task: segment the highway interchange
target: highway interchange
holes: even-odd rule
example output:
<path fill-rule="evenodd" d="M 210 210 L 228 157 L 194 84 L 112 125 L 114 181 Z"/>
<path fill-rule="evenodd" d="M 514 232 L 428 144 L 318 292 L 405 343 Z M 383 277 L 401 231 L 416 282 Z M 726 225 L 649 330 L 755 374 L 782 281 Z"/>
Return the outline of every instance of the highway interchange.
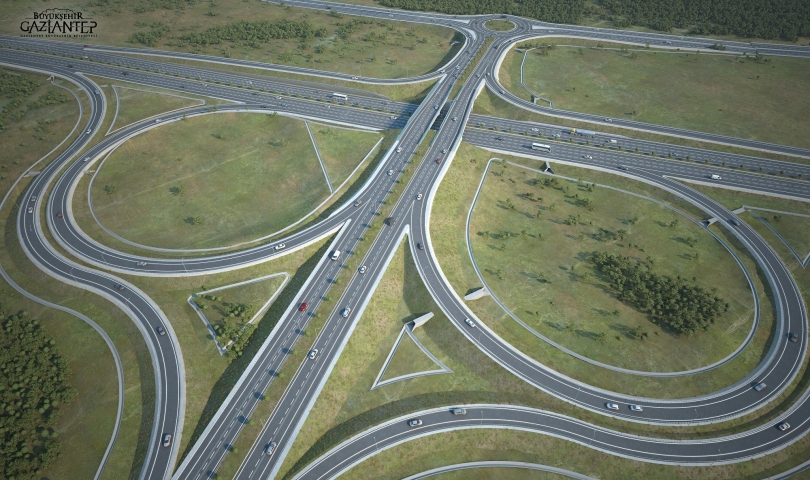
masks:
<path fill-rule="evenodd" d="M 745 222 L 733 226 L 734 213 L 671 178 L 704 181 L 719 169 L 684 158 L 711 159 L 710 164 L 743 160 L 747 168 L 810 175 L 805 165 L 656 144 L 602 133 L 590 141 L 620 140 L 625 150 L 569 143 L 559 127 L 470 115 L 473 101 L 484 84 L 510 102 L 550 114 L 528 102 L 499 93 L 496 66 L 513 41 L 547 34 L 578 35 L 614 41 L 663 42 L 669 48 L 706 46 L 695 39 L 544 24 L 515 18 L 516 31 L 500 33 L 475 66 L 468 64 L 489 34 L 482 25 L 490 17 L 459 20 L 444 16 L 331 4 L 343 13 L 407 21 L 450 23 L 463 30 L 468 42 L 438 76 L 440 81 L 417 109 L 369 95 L 359 100 L 367 109 L 330 104 L 328 109 L 307 96 L 328 95 L 328 90 L 195 68 L 115 55 L 116 49 L 88 48 L 107 63 L 69 59 L 0 47 L 1 63 L 52 73 L 71 81 L 85 90 L 94 107 L 86 129 L 98 130 L 106 107 L 94 83 L 78 72 L 242 102 L 232 106 L 220 106 L 218 111 L 271 111 L 376 129 L 404 129 L 364 186 L 327 218 L 284 237 L 285 251 L 274 250 L 276 241 L 237 252 L 185 258 L 150 258 L 117 252 L 88 238 L 73 221 L 69 211 L 75 186 L 83 172 L 108 151 L 132 136 L 158 125 L 151 119 L 116 132 L 76 157 L 91 137 L 84 134 L 33 180 L 25 197 L 36 197 L 31 206 L 44 206 L 49 231 L 60 245 L 81 260 L 105 270 L 140 275 L 195 275 L 223 271 L 259 263 L 338 233 L 328 249 L 352 253 L 409 160 L 416 169 L 391 209 L 392 220 L 372 241 L 362 263 L 372 267 L 365 276 L 354 272 L 314 343 L 321 353 L 315 362 L 304 360 L 236 475 L 240 478 L 273 478 L 384 271 L 384 265 L 406 232 L 411 244 L 426 243 L 425 250 L 412 249 L 419 272 L 438 305 L 470 341 L 505 368 L 536 387 L 589 410 L 635 422 L 680 425 L 718 422 L 749 413 L 776 398 L 799 372 L 807 346 L 807 321 L 804 303 L 789 271 L 771 248 Z M 521 354 L 479 322 L 482 335 L 473 337 L 463 319 L 473 316 L 445 279 L 430 246 L 429 220 L 434 194 L 461 140 L 498 152 L 532 155 L 530 136 L 507 132 L 510 127 L 517 132 L 542 133 L 546 138 L 562 132 L 545 158 L 616 171 L 619 164 L 628 168 L 620 172 L 671 191 L 716 218 L 747 247 L 767 275 L 780 318 L 776 338 L 764 360 L 747 378 L 717 393 L 700 398 L 672 400 L 639 399 L 600 390 L 564 377 Z M 140 326 L 156 367 L 157 397 L 154 430 L 142 478 L 207 478 L 216 470 L 270 382 L 283 365 L 285 357 L 342 270 L 341 263 L 323 257 L 201 437 L 173 474 L 185 406 L 182 356 L 168 320 L 145 294 L 115 277 L 66 258 L 49 244 L 40 225 L 41 217 L 19 209 L 18 233 L 26 253 L 40 268 L 59 279 L 89 289 L 114 301 Z M 640 460 L 684 464 L 739 461 L 784 447 L 807 433 L 810 405 L 804 394 L 782 417 L 794 427 L 783 433 L 770 424 L 732 438 L 679 443 L 625 436 L 575 420 L 517 407 L 469 407 L 483 415 L 480 426 L 520 423 L 582 443 L 586 431 L 592 447 Z M 802 180 L 723 169 L 723 185 L 806 200 L 810 191 Z M 454 419 L 445 410 L 424 413 L 425 428 L 407 429 L 403 418 L 377 427 L 391 445 L 427 432 L 462 426 L 476 416 Z M 362 434 L 317 461 L 301 475 L 307 478 L 329 478 L 337 472 L 317 470 L 325 465 L 348 465 L 371 454 Z M 46 47 L 50 52 L 82 56 L 84 49 L 74 44 L 1 37 L 0 46 Z M 729 50 L 755 48 L 769 55 L 810 56 L 808 49 L 729 44 Z M 432 126 L 439 130 L 423 159 L 411 155 Z M 779 152 L 782 147 L 733 139 L 702 139 Z M 212 114 L 207 106 L 161 117 L 161 125 L 193 114 Z M 655 150 L 657 145 L 681 160 L 625 152 L 631 148 Z M 466 69 L 471 71 L 453 103 L 446 102 L 453 85 Z M 160 440 L 167 432 L 176 438 L 172 448 L 160 448 Z M 621 402 L 623 409 L 614 414 L 603 409 L 607 401 Z M 117 63 L 170 72 L 165 74 L 119 67 Z M 270 440 L 279 446 L 272 457 L 263 454 Z M 287 4 L 317 8 L 324 3 L 299 1 Z M 644 412 L 634 413 L 625 408 L 629 403 L 644 405 Z M 800 343 L 787 342 L 787 332 L 799 333 Z M 758 393 L 751 385 L 764 380 L 769 387 Z M 313 306 L 307 313 L 296 310 L 302 300 Z M 154 330 L 160 324 L 171 334 L 161 338 Z M 348 305 L 353 311 L 345 320 L 339 312 Z M 392 178 L 381 173 L 391 167 L 398 172 Z M 585 118 L 569 111 L 564 118 Z M 649 130 L 649 125 L 627 125 Z M 701 132 L 675 132 L 687 136 Z"/>

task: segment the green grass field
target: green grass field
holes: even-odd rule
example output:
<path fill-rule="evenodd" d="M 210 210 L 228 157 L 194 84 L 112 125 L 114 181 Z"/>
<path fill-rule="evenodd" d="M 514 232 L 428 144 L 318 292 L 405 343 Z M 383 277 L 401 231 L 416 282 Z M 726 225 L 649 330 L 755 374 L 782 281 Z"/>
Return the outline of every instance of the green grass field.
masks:
<path fill-rule="evenodd" d="M 580 354 L 598 361 L 628 369 L 659 372 L 689 370 L 710 364 L 723 358 L 736 349 L 748 335 L 753 318 L 753 301 L 743 272 L 723 246 L 689 219 L 653 202 L 606 188 L 562 180 L 558 188 L 541 186 L 550 177 L 498 162 L 492 164 L 471 220 L 470 230 L 473 253 L 485 279 L 495 295 L 515 314 L 539 333 Z M 694 280 L 689 283 L 710 290 L 716 285 L 718 296 L 732 306 L 709 331 L 686 336 L 656 324 L 645 314 L 616 298 L 607 281 L 588 259 L 596 251 L 628 256 L 653 268 L 657 274 Z M 650 335 L 644 340 L 636 339 L 632 332 L 639 327 Z M 691 237 L 698 243 L 694 248 L 686 245 Z M 591 208 L 577 204 L 591 202 Z"/>
<path fill-rule="evenodd" d="M 140 244 L 168 248 L 201 248 L 231 245 L 270 234 L 293 223 L 307 214 L 330 194 L 304 123 L 284 117 L 259 114 L 224 113 L 192 118 L 168 124 L 140 135 L 122 145 L 98 171 L 92 191 L 94 211 L 103 225 L 125 238 Z"/>
<path fill-rule="evenodd" d="M 118 129 L 140 120 L 162 113 L 186 107 L 202 105 L 203 101 L 183 96 L 166 94 L 123 87 L 117 87 L 119 108 L 118 115 L 113 126 L 114 129 Z M 115 102 L 114 96 L 107 101 Z"/>
<path fill-rule="evenodd" d="M 687 377 L 660 379 L 619 374 L 586 364 L 527 334 L 525 329 L 506 315 L 490 297 L 468 302 L 468 306 L 485 322 L 500 335 L 528 355 L 564 374 L 604 389 L 635 395 L 668 398 L 698 395 L 713 392 L 743 378 L 758 362 L 763 349 L 767 348 L 773 324 L 773 308 L 768 298 L 766 287 L 753 262 L 734 240 L 725 237 L 721 230 L 714 231 L 729 242 L 751 272 L 755 272 L 754 282 L 760 295 L 762 310 L 761 324 L 751 345 L 728 364 L 706 373 Z M 433 209 L 431 216 L 432 243 L 444 273 L 457 293 L 462 296 L 481 285 L 469 259 L 464 232 L 467 213 L 487 162 L 494 155 L 463 143 L 437 193 L 435 204 L 442 207 Z M 557 173 L 576 178 L 591 178 L 598 182 L 668 200 L 662 193 L 643 184 L 611 175 L 575 169 L 567 166 L 554 165 Z M 514 158 L 516 162 L 539 163 L 531 160 Z M 678 208 L 690 211 L 677 203 Z M 610 177 L 617 179 L 611 183 Z"/>
<path fill-rule="evenodd" d="M 379 21 L 356 25 L 345 40 L 335 34 L 337 29 L 356 17 L 335 18 L 321 11 L 253 1 L 223 0 L 201 3 L 167 3 L 166 9 L 157 4 L 150 4 L 140 9 L 138 4 L 114 3 L 80 4 L 72 0 L 51 0 L 47 8 L 72 8 L 99 19 L 92 43 L 132 47 L 144 46 L 127 42 L 132 34 L 153 31 L 150 25 L 167 26 L 171 29 L 156 44 L 154 48 L 229 57 L 348 73 L 355 75 L 387 78 L 410 77 L 434 70 L 450 59 L 458 46 L 450 47 L 456 32 L 446 27 L 389 21 Z M 185 44 L 178 38 L 192 32 L 201 32 L 211 27 L 229 24 L 243 20 L 251 21 L 264 20 L 273 22 L 281 20 L 308 21 L 316 28 L 327 28 L 327 36 L 322 38 L 273 40 L 266 43 L 228 42 L 196 48 Z M 35 0 L 22 0 L 0 6 L 0 31 L 5 34 L 18 35 L 20 23 L 34 11 L 40 11 L 43 5 Z M 86 43 L 87 39 L 63 39 Z"/>
<path fill-rule="evenodd" d="M 624 52 L 612 49 L 558 46 L 543 56 L 538 49 L 528 53 L 524 67 L 524 82 L 535 93 L 554 102 L 556 108 L 664 125 L 802 147 L 810 146 L 804 127 L 810 120 L 810 88 L 805 80 L 810 73 L 810 62 L 799 59 L 772 57 L 761 59 L 703 53 L 699 54 L 638 49 Z M 520 64 L 524 54 L 511 51 L 503 63 L 500 76 L 505 86 L 522 96 L 528 95 L 520 85 Z M 557 43 L 564 44 L 568 39 L 555 39 Z"/>
<path fill-rule="evenodd" d="M 418 346 L 407 334 L 403 334 L 399 344 L 380 380 L 384 381 L 404 375 L 426 371 L 435 370 L 439 368 Z"/>
<path fill-rule="evenodd" d="M 360 131 L 318 124 L 310 123 L 313 137 L 318 148 L 330 180 L 334 188 L 338 188 L 350 175 L 360 162 L 370 153 L 372 149 L 383 136 L 372 132 Z"/>
<path fill-rule="evenodd" d="M 509 31 L 514 29 L 515 27 L 514 23 L 506 20 L 491 20 L 486 22 L 484 26 L 488 29 L 494 31 Z"/>

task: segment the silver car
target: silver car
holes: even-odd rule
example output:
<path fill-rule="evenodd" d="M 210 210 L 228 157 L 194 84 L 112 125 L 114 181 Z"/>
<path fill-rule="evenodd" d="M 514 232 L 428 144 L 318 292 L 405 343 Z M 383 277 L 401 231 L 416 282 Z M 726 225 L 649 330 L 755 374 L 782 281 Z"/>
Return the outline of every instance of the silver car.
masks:
<path fill-rule="evenodd" d="M 272 455 L 277 445 L 277 443 L 273 441 L 271 441 L 265 448 L 264 450 L 265 454 L 269 456 Z"/>
<path fill-rule="evenodd" d="M 617 404 L 613 403 L 606 403 L 605 406 L 608 409 L 615 410 L 619 410 L 619 406 Z"/>
<path fill-rule="evenodd" d="M 341 313 L 341 316 L 345 318 L 349 316 L 351 312 L 351 308 L 347 306 L 347 307 L 344 308 Z"/>
<path fill-rule="evenodd" d="M 414 428 L 412 427 L 417 427 L 422 425 L 423 424 L 421 420 L 422 419 L 413 419 L 408 421 L 408 426 Z"/>

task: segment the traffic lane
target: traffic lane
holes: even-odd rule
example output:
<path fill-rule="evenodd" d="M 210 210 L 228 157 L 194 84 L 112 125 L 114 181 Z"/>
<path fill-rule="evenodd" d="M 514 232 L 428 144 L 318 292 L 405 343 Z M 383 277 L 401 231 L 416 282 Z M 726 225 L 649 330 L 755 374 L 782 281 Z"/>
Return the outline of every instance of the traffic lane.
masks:
<path fill-rule="evenodd" d="M 545 367 L 512 351 L 512 347 L 485 328 L 482 341 L 480 329 L 477 339 L 472 336 L 468 326 L 463 324 L 463 318 L 474 318 L 445 286 L 436 261 L 432 256 L 432 252 L 427 251 L 415 258 L 426 284 L 434 296 L 457 327 L 484 351 L 525 380 L 551 393 L 600 413 L 610 413 L 603 406 L 607 403 L 636 404 L 641 403 L 652 407 L 639 414 L 621 414 L 629 420 L 662 423 L 701 423 L 717 421 L 731 415 L 738 415 L 772 399 L 776 390 L 785 382 L 782 378 L 771 386 L 778 388 L 763 395 L 757 394 L 750 384 L 744 382 L 722 393 L 694 399 L 682 399 L 666 401 L 647 399 L 640 399 L 598 390 L 561 377 L 554 371 L 545 372 Z M 791 362 L 783 363 L 777 361 L 783 368 L 774 372 L 791 371 Z M 424 224 L 424 218 L 414 222 L 414 231 L 418 233 L 418 226 Z M 788 347 L 782 342 L 782 348 Z"/>
<path fill-rule="evenodd" d="M 527 110 L 560 118 L 585 121 L 599 124 L 604 123 L 609 123 L 613 126 L 623 127 L 632 129 L 705 141 L 746 148 L 802 157 L 810 158 L 810 150 L 802 148 L 744 139 L 709 133 L 640 122 L 618 118 L 608 118 L 604 116 L 563 110 L 542 106 L 526 101 L 507 90 L 494 78 L 495 73 L 494 64 L 490 69 L 491 75 L 487 77 L 488 86 L 495 95 L 515 106 Z"/>
<path fill-rule="evenodd" d="M 141 322 L 141 329 L 147 344 L 152 346 L 150 354 L 156 369 L 157 394 L 156 398 L 155 425 L 159 430 L 176 436 L 180 413 L 183 407 L 179 402 L 183 388 L 179 368 L 179 354 L 170 338 L 161 340 L 154 329 L 156 325 L 165 326 L 161 318 L 149 303 L 140 296 L 141 292 L 132 295 L 128 292 L 124 294 L 111 287 L 111 279 L 97 272 L 87 271 L 66 261 L 52 251 L 44 241 L 39 223 L 38 207 L 35 215 L 28 214 L 26 208 L 21 208 L 18 217 L 18 236 L 26 254 L 34 263 L 53 276 L 73 282 L 79 286 L 116 301 L 131 312 L 129 316 L 137 323 Z M 87 142 L 86 136 L 81 135 L 37 176 L 28 189 L 25 196 L 37 195 L 37 208 L 42 200 L 42 195 L 50 180 L 52 174 Z M 151 448 L 142 470 L 150 478 L 163 478 L 171 460 L 176 451 L 176 447 L 155 451 L 159 432 L 157 428 L 151 435 Z M 103 117 L 103 110 L 96 104 L 99 100 L 93 93 L 98 86 L 87 79 L 81 78 L 79 84 L 88 91 L 93 108 L 86 128 L 95 131 Z M 52 223 L 47 204 L 44 210 L 47 220 Z M 166 399 L 161 396 L 161 391 L 166 391 Z M 167 356 L 165 349 L 171 350 Z"/>
<path fill-rule="evenodd" d="M 187 461 L 174 476 L 181 478 L 193 478 L 216 471 L 224 456 L 240 433 L 246 420 L 252 416 L 262 396 L 279 372 L 296 344 L 321 304 L 331 281 L 340 269 L 339 263 L 328 260 L 330 252 L 326 252 L 315 270 L 310 277 L 318 280 L 308 282 L 305 287 L 296 296 L 268 339 L 269 345 L 262 348 L 262 355 L 256 357 L 255 362 L 244 371 L 246 376 L 232 392 L 228 399 L 221 405 L 213 426 L 199 439 L 190 455 L 191 460 Z M 306 301 L 310 305 L 303 311 L 299 311 L 299 306 Z"/>
<path fill-rule="evenodd" d="M 757 431 L 755 439 L 749 436 L 687 441 L 681 441 L 642 437 L 609 430 L 551 412 L 519 406 L 459 405 L 426 410 L 394 419 L 360 433 L 329 451 L 296 475 L 294 479 L 320 480 L 334 478 L 356 464 L 387 448 L 424 436 L 464 429 L 477 429 L 506 428 L 553 436 L 608 453 L 654 463 L 704 466 L 712 464 L 734 463 L 781 448 L 800 438 L 795 429 L 781 432 L 772 421 Z M 808 419 L 787 417 L 803 428 Z M 463 408 L 467 413 L 454 416 L 452 409 Z M 409 426 L 411 420 L 421 420 L 421 425 Z M 754 440 L 761 443 L 752 446 Z"/>
<path fill-rule="evenodd" d="M 417 126 L 421 124 L 421 130 L 426 130 L 430 123 L 417 117 L 414 122 L 414 129 L 421 134 Z M 261 455 L 260 451 L 264 445 L 262 442 L 262 436 L 260 435 L 258 442 L 252 447 L 250 456 L 257 454 Z M 370 209 L 373 204 L 376 210 L 378 203 L 370 201 L 366 203 Z M 409 135 L 403 135 L 403 144 L 407 145 L 410 142 L 406 140 Z M 367 227 L 368 223 L 364 224 L 361 221 L 357 226 Z M 265 424 L 271 426 L 275 424 L 274 423 L 272 419 Z M 380 203 L 384 198 L 384 194 L 380 194 Z M 243 463 L 243 469 L 245 465 L 250 465 L 250 460 L 247 462 Z M 292 390 L 288 388 L 285 393 L 285 395 Z M 359 232 L 357 235 L 358 241 L 361 236 Z M 265 431 L 269 431 L 269 427 L 265 426 Z M 278 409 L 283 403 L 282 401 L 277 408 Z M 386 186 L 390 189 L 390 184 Z M 277 431 L 278 427 L 273 431 Z M 283 448 L 281 445 L 279 448 Z"/>
<path fill-rule="evenodd" d="M 542 142 L 551 146 L 551 153 L 545 153 L 532 150 L 531 144 L 537 140 L 503 132 L 497 133 L 475 129 L 465 129 L 463 140 L 476 146 L 514 153 L 519 155 L 546 158 L 552 162 L 556 160 L 604 168 L 621 175 L 623 171 L 618 167 L 641 168 L 657 174 L 703 182 L 722 187 L 759 191 L 769 194 L 786 195 L 810 199 L 810 183 L 803 181 L 754 173 L 709 166 L 695 162 L 686 162 L 657 157 L 650 157 L 607 149 L 597 152 L 590 147 L 543 139 Z M 710 179 L 713 174 L 721 174 L 721 180 Z"/>
<path fill-rule="evenodd" d="M 615 151 L 621 149 L 627 152 L 646 154 L 657 152 L 665 157 L 678 160 L 700 162 L 707 160 L 719 168 L 723 162 L 733 168 L 743 164 L 748 171 L 762 169 L 768 173 L 775 174 L 784 171 L 784 175 L 810 177 L 810 165 L 725 152 L 636 139 L 618 134 L 601 133 L 597 130 L 593 136 L 568 133 L 571 129 L 563 126 L 507 119 L 481 115 L 473 115 L 466 126 L 474 128 L 484 128 L 495 127 L 498 132 L 514 130 L 515 133 L 523 132 L 537 142 L 543 142 L 559 136 L 558 142 L 570 139 L 575 142 L 588 141 L 593 143 L 593 151 L 600 152 L 597 147 Z"/>

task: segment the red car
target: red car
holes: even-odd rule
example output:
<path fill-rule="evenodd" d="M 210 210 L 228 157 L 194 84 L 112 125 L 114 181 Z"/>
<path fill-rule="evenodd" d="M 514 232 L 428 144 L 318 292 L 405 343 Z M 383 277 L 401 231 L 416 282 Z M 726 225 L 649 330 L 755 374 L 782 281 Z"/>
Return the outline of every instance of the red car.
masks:
<path fill-rule="evenodd" d="M 307 306 L 308 306 L 306 302 L 303 302 L 299 307 L 299 312 L 302 312 L 306 310 Z"/>
<path fill-rule="evenodd" d="M 440 164 L 442 159 L 440 156 L 438 159 L 437 157 L 436 163 L 439 164 Z"/>
<path fill-rule="evenodd" d="M 62 212 L 61 211 L 59 212 L 56 213 L 57 218 L 63 218 Z"/>

